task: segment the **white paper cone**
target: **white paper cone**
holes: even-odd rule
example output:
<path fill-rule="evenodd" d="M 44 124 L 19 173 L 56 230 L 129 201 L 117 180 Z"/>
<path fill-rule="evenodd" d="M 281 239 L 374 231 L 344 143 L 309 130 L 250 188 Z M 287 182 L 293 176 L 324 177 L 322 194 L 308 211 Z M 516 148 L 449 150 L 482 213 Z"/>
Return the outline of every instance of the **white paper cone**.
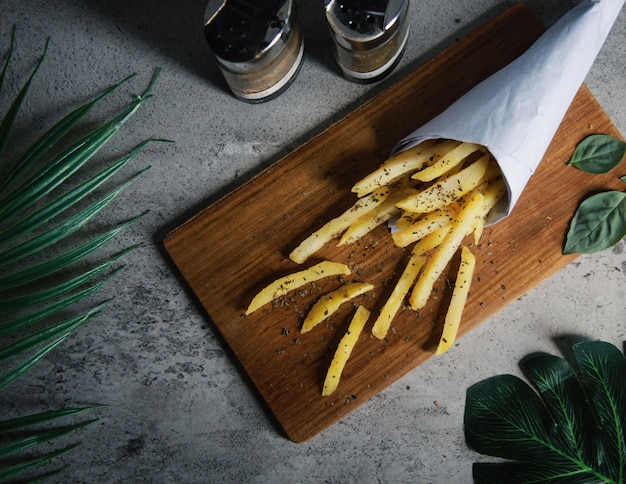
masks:
<path fill-rule="evenodd" d="M 544 155 L 567 110 L 585 79 L 623 5 L 625 0 L 584 0 L 565 15 L 549 29 L 520 57 L 472 89 L 439 115 L 399 142 L 392 152 L 403 151 L 427 139 L 440 138 L 483 144 L 499 163 L 509 191 L 508 201 L 490 213 L 489 223 L 493 223 L 509 215 L 534 171 Z"/>

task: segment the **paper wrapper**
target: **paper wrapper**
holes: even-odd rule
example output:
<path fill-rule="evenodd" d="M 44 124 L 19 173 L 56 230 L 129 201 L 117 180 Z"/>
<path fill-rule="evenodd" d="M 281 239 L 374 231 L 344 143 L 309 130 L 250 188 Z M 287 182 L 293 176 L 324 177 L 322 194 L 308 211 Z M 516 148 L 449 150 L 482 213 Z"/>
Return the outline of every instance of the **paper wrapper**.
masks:
<path fill-rule="evenodd" d="M 623 5 L 625 0 L 585 0 L 571 10 L 549 29 L 520 57 L 472 89 L 439 115 L 399 142 L 392 153 L 406 150 L 425 140 L 442 138 L 481 144 L 489 150 L 500 166 L 508 189 L 508 199 L 493 209 L 487 223 L 494 223 L 509 215 L 534 171 L 542 159 L 567 110 L 585 79 Z"/>

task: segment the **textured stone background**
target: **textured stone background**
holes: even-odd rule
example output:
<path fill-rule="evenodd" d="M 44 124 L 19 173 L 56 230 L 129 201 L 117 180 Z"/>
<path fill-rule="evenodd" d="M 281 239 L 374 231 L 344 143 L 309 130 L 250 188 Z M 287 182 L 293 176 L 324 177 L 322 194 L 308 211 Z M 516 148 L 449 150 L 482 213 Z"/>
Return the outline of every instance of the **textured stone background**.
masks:
<path fill-rule="evenodd" d="M 307 51 L 299 77 L 286 93 L 270 103 L 252 106 L 233 99 L 208 56 L 201 28 L 205 3 L 194 0 L 141 2 L 129 0 L 2 0 L 0 8 L 0 52 L 7 52 L 11 25 L 18 25 L 13 77 L 7 80 L 6 89 L 14 92 L 41 53 L 46 37 L 50 37 L 49 53 L 26 102 L 8 156 L 18 153 L 57 116 L 134 71 L 138 77 L 111 98 L 119 106 L 146 86 L 157 67 L 164 68 L 153 99 L 145 105 L 100 157 L 108 162 L 149 136 L 173 139 L 174 145 L 152 144 L 119 176 L 120 181 L 149 165 L 151 170 L 85 230 L 86 235 L 147 210 L 151 211 L 106 249 L 111 253 L 140 241 L 143 245 L 124 259 L 128 267 L 99 293 L 98 298 L 116 297 L 110 306 L 23 379 L 0 393 L 0 409 L 7 415 L 62 406 L 101 403 L 111 406 L 98 412 L 99 422 L 79 432 L 82 446 L 56 461 L 72 465 L 56 482 L 421 482 L 471 482 L 471 462 L 482 459 L 464 445 L 462 422 L 466 387 L 498 372 L 518 373 L 517 362 L 532 351 L 559 352 L 559 346 L 574 334 L 621 344 L 626 338 L 626 261 L 624 240 L 611 250 L 579 259 L 460 340 L 454 350 L 443 357 L 432 359 L 311 441 L 297 446 L 280 435 L 218 338 L 209 321 L 167 264 L 160 247 L 163 236 L 185 219 L 306 140 L 510 5 L 512 1 L 480 0 L 467 1 L 413 0 L 410 7 L 412 29 L 406 54 L 392 76 L 377 85 L 363 86 L 347 82 L 337 73 L 319 3 L 299 1 Z M 586 82 L 621 132 L 626 134 L 626 12 L 621 13 Z M 546 25 L 550 25 L 577 2 L 534 0 L 528 2 Z M 91 119 L 102 120 L 111 108 L 101 108 Z"/>

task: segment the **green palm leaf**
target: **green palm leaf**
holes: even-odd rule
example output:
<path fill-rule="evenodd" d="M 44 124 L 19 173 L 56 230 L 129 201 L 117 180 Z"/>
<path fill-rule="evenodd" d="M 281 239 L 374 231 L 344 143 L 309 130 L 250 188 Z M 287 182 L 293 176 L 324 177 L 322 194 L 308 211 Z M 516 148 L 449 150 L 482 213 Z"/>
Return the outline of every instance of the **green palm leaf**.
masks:
<path fill-rule="evenodd" d="M 107 282 L 107 278 L 85 289 L 56 301 L 28 314 L 12 319 L 14 320 L 4 321 L 0 323 L 0 338 L 17 332 L 53 317 L 63 310 L 91 295 L 103 286 Z"/>
<path fill-rule="evenodd" d="M 538 355 L 525 359 L 521 365 L 525 374 L 536 390 L 517 377 L 510 375 L 499 375 L 478 383 L 468 389 L 464 420 L 466 440 L 469 446 L 480 453 L 515 461 L 502 463 L 474 463 L 474 482 L 483 483 L 596 482 L 623 483 L 626 473 L 626 358 L 615 346 L 602 342 L 584 342 L 573 346 L 574 364 L 555 356 Z"/>
<path fill-rule="evenodd" d="M 49 411 L 5 421 L 0 423 L 0 434 L 9 437 L 4 444 L 0 446 L 0 461 L 5 461 L 13 455 L 18 455 L 42 443 L 50 442 L 98 420 L 92 419 L 49 429 L 38 430 L 38 426 L 72 416 L 92 409 L 101 408 L 101 406 L 85 406 L 79 407 Z M 0 483 L 15 478 L 29 470 L 47 463 L 51 459 L 74 448 L 78 444 L 74 444 L 49 454 L 28 459 L 22 460 L 18 463 L 10 464 L 0 470 Z M 38 480 L 44 480 L 64 469 L 60 468 L 38 476 Z M 25 436 L 18 433 L 26 431 Z"/>
<path fill-rule="evenodd" d="M 20 109 L 32 82 L 45 57 L 48 46 L 48 41 L 46 41 L 43 54 L 38 61 L 30 76 L 10 106 L 3 119 L 0 125 L 0 155 L 1 157 L 8 142 L 10 134 Z M 14 36 L 15 30 L 13 30 L 11 43 L 6 65 L 3 71 L 2 80 L 4 81 L 5 72 L 8 70 L 8 62 L 13 50 L 14 42 Z"/>
<path fill-rule="evenodd" d="M 41 413 L 13 419 L 0 422 L 0 434 L 5 434 L 18 431 L 29 427 L 54 421 L 58 419 L 78 414 L 85 411 L 105 407 L 101 405 L 92 405 L 82 407 L 63 409 L 43 412 Z"/>
<path fill-rule="evenodd" d="M 20 340 L 0 348 L 0 363 L 27 352 L 40 345 L 61 336 L 68 335 L 77 329 L 96 315 L 109 303 L 105 302 L 80 315 L 72 317 L 66 320 L 40 330 Z"/>
<path fill-rule="evenodd" d="M 33 469 L 46 464 L 52 459 L 72 450 L 80 444 L 76 443 L 63 448 L 32 459 L 5 467 L 0 469 L 0 482 L 7 482 L 16 478 Z M 64 467 L 37 477 L 39 481 L 57 474 L 65 469 Z"/>
<path fill-rule="evenodd" d="M 105 309 L 109 301 L 90 303 L 77 314 L 61 315 L 71 310 L 76 303 L 86 301 L 124 267 L 115 265 L 121 258 L 140 245 L 134 245 L 103 261 L 86 263 L 87 255 L 92 255 L 147 212 L 134 217 L 103 233 L 90 235 L 89 240 L 76 244 L 74 235 L 116 199 L 118 195 L 143 175 L 146 168 L 92 201 L 87 201 L 95 192 L 117 174 L 152 141 L 167 141 L 151 138 L 142 142 L 128 154 L 82 182 L 72 182 L 74 176 L 86 166 L 151 96 L 152 89 L 159 75 L 158 70 L 146 89 L 109 119 L 78 140 L 71 140 L 73 128 L 105 98 L 135 75 L 130 75 L 64 116 L 13 163 L 0 181 L 0 390 L 14 383 L 70 337 L 77 330 Z M 96 407 L 90 406 L 56 410 L 0 421 L 0 483 L 29 473 L 39 480 L 63 471 L 64 467 L 44 471 L 38 477 L 32 475 L 33 469 L 46 464 L 53 458 L 69 451 L 79 444 L 72 444 L 44 454 L 30 454 L 36 446 L 54 441 L 95 421 L 94 419 L 53 427 L 39 428 L 40 424 L 57 421 Z M 48 45 L 47 41 L 43 53 L 0 122 L 0 160 L 10 139 L 11 132 L 25 98 L 45 57 Z M 0 94 L 9 70 L 15 43 L 15 29 L 12 30 L 9 49 L 0 74 Z M 61 240 L 72 246 L 62 253 L 55 248 Z M 70 147 L 53 154 L 53 149 L 61 144 Z M 35 254 L 38 261 L 30 262 Z"/>
<path fill-rule="evenodd" d="M 117 227 L 62 255 L 38 265 L 20 271 L 4 277 L 0 278 L 0 291 L 11 289 L 33 282 L 37 280 L 55 273 L 80 260 L 90 253 L 101 247 L 114 238 L 127 227 L 136 221 L 140 216 L 132 219 L 121 226 Z"/>
<path fill-rule="evenodd" d="M 0 267 L 6 266 L 18 262 L 27 257 L 46 249 L 54 244 L 67 237 L 82 227 L 115 199 L 120 193 L 137 179 L 141 174 L 135 177 L 122 186 L 114 190 L 105 197 L 99 200 L 91 206 L 42 234 L 36 236 L 0 253 Z"/>
<path fill-rule="evenodd" d="M 41 209 L 17 223 L 0 231 L 0 246 L 8 243 L 36 229 L 51 219 L 57 216 L 70 208 L 83 199 L 118 172 L 122 168 L 149 142 L 154 140 L 147 140 L 139 146 L 128 155 L 120 160 L 116 163 L 106 168 L 98 174 L 85 182 L 75 187 L 64 195 L 52 201 L 45 207 Z"/>
<path fill-rule="evenodd" d="M 53 300 L 58 297 L 64 296 L 79 288 L 104 272 L 110 267 L 114 260 L 104 263 L 69 280 L 54 286 L 29 294 L 0 301 L 0 315 L 22 310 L 40 304 Z M 107 277 L 110 278 L 122 268 L 118 268 Z"/>
<path fill-rule="evenodd" d="M 36 352 L 29 358 L 19 365 L 11 369 L 6 373 L 0 375 L 0 389 L 4 388 L 25 374 L 30 370 L 66 339 L 70 335 L 68 333 L 46 345 L 43 349 Z"/>
<path fill-rule="evenodd" d="M 17 29 L 13 26 L 11 34 L 9 50 L 3 65 L 2 71 L 0 74 L 0 95 L 4 85 L 4 82 L 10 61 L 13 52 L 15 40 L 15 30 Z"/>
<path fill-rule="evenodd" d="M 50 430 L 44 431 L 11 441 L 4 444 L 0 445 L 0 456 L 4 458 L 9 457 L 15 454 L 29 449 L 35 446 L 64 436 L 73 431 L 96 421 L 96 419 L 93 419 L 71 425 L 57 428 Z"/>
<path fill-rule="evenodd" d="M 136 75 L 133 74 L 120 82 L 110 87 L 92 101 L 84 105 L 79 107 L 66 116 L 45 133 L 15 164 L 9 171 L 6 177 L 0 183 L 0 201 L 9 195 L 10 191 L 8 187 L 25 174 L 29 168 L 52 148 L 87 114 L 96 106 L 96 104 L 129 80 Z"/>
<path fill-rule="evenodd" d="M 136 111 L 145 100 L 149 98 L 147 92 L 138 97 L 136 101 L 107 124 L 95 130 L 46 165 L 21 185 L 11 192 L 10 197 L 0 203 L 0 224 L 4 225 L 14 218 L 21 214 L 51 192 L 81 168 L 111 139 Z"/>

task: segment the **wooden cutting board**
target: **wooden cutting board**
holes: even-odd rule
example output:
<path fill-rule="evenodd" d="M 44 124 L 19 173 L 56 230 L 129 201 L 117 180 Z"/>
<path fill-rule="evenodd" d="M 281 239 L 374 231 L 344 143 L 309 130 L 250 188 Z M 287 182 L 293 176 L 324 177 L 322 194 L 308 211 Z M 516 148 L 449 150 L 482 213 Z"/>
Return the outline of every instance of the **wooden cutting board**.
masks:
<path fill-rule="evenodd" d="M 418 313 L 403 308 L 393 323 L 388 338 L 382 341 L 371 336 L 369 322 L 345 369 L 338 390 L 328 398 L 320 395 L 328 364 L 354 310 L 349 306 L 308 334 L 298 332 L 306 312 L 318 297 L 343 282 L 336 277 L 310 285 L 247 317 L 242 316 L 253 295 L 274 279 L 303 268 L 288 260 L 289 252 L 313 230 L 354 203 L 350 187 L 384 160 L 396 142 L 436 115 L 470 88 L 523 53 L 544 30 L 536 16 L 525 5 L 516 5 L 431 60 L 225 197 L 205 209 L 166 236 L 164 244 L 175 265 L 206 310 L 213 323 L 287 436 L 297 443 L 311 438 L 432 356 L 442 328 L 442 317 L 450 291 L 444 276 L 429 304 Z M 510 217 L 486 230 L 478 249 L 475 277 L 459 337 L 488 318 L 574 259 L 560 255 L 570 219 L 580 201 L 593 190 L 621 187 L 616 175 L 592 176 L 565 165 L 577 143 L 590 133 L 620 134 L 584 85 L 578 94 L 544 158 Z M 394 247 L 386 228 L 380 227 L 362 241 L 347 247 L 326 246 L 307 266 L 325 258 L 346 263 L 354 270 L 347 279 L 374 283 L 375 291 L 356 300 L 376 314 L 404 266 L 407 251 Z M 476 353 L 489 350 L 486 340 Z M 453 347 L 445 357 L 455 359 Z"/>

